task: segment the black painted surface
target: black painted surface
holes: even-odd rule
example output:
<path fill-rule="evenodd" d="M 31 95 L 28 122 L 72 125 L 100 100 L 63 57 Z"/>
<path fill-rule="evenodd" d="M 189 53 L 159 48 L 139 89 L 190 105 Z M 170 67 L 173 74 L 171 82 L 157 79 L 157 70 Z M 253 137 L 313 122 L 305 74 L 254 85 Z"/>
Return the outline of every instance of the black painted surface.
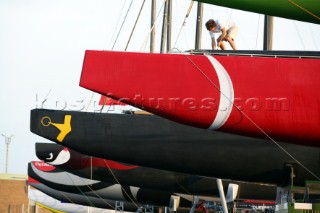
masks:
<path fill-rule="evenodd" d="M 55 179 L 54 173 L 59 173 L 65 176 L 65 180 L 70 182 L 71 179 L 66 172 L 56 167 L 55 170 L 41 173 L 45 176 L 42 177 L 37 174 L 37 168 L 33 168 L 29 162 L 28 167 L 28 176 L 51 188 L 56 190 L 70 193 L 74 193 L 85 197 L 88 196 L 111 200 L 114 196 L 118 197 L 118 195 L 112 195 L 112 193 L 119 194 L 124 199 L 119 201 L 131 202 L 132 200 L 138 203 L 140 206 L 143 205 L 168 206 L 170 205 L 170 199 L 173 194 L 171 193 L 157 190 L 153 190 L 141 188 L 137 189 L 137 193 L 136 197 L 133 196 L 133 192 L 130 186 L 122 185 L 122 191 L 118 191 L 114 188 L 112 188 L 113 184 L 105 182 L 100 182 L 91 184 L 83 185 L 79 185 L 76 183 L 72 185 L 66 184 L 63 181 L 63 179 Z M 186 200 L 181 197 L 180 207 L 191 207 L 192 202 Z M 111 187 L 109 190 L 106 188 Z M 70 178 L 70 180 L 67 179 Z"/>
<path fill-rule="evenodd" d="M 31 132 L 85 154 L 132 164 L 160 169 L 205 176 L 244 181 L 268 183 L 280 185 L 285 185 L 289 183 L 290 169 L 287 164 L 293 165 L 295 174 L 294 184 L 303 186 L 306 180 L 312 180 L 316 178 L 298 164 L 271 141 L 216 132 L 183 125 L 152 115 L 105 114 L 38 109 L 33 109 L 31 113 Z M 320 149 L 311 147 L 279 143 L 302 164 L 319 177 L 320 173 L 319 169 Z M 61 143 L 57 141 L 56 137 L 60 132 L 57 128 L 51 125 L 47 127 L 41 125 L 41 119 L 45 116 L 49 116 L 54 123 L 63 123 L 65 114 L 72 115 L 71 125 L 72 130 Z"/>
<path fill-rule="evenodd" d="M 111 172 L 105 164 L 106 160 L 104 159 L 92 157 L 82 154 L 71 149 L 69 149 L 70 155 L 70 160 L 63 164 L 56 166 L 73 174 L 86 178 L 91 178 L 112 183 L 116 183 L 115 177 L 122 184 L 153 189 L 158 189 L 177 193 L 181 193 L 195 195 L 219 197 L 218 189 L 215 178 L 214 178 L 185 174 L 139 166 L 134 168 L 128 167 L 127 169 L 111 168 Z M 227 192 L 229 183 L 238 184 L 240 188 L 238 196 L 238 199 L 250 199 L 271 200 L 275 200 L 276 194 L 276 187 L 271 185 L 265 185 L 233 181 L 223 180 L 224 191 Z M 36 153 L 39 159 L 49 163 L 55 160 L 57 156 L 65 147 L 59 144 L 51 143 L 36 143 Z M 54 153 L 52 160 L 47 160 L 49 153 Z M 125 166 L 133 166 L 128 164 L 124 164 Z"/>

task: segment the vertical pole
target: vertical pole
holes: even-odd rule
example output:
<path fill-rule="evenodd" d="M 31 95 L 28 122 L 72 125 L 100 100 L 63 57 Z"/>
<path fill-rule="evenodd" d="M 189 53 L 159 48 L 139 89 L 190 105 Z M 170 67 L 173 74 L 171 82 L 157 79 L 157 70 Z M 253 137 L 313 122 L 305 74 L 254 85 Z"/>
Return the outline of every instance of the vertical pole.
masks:
<path fill-rule="evenodd" d="M 162 31 L 161 46 L 160 52 L 163 53 L 165 52 L 166 41 L 167 27 L 167 16 L 168 4 L 168 0 L 166 0 L 165 3 L 164 8 L 163 23 L 162 28 L 163 26 Z"/>
<path fill-rule="evenodd" d="M 192 208 L 191 208 L 189 213 L 194 213 L 194 211 L 199 201 L 199 196 L 194 196 L 193 199 L 193 203 Z"/>
<path fill-rule="evenodd" d="M 155 27 L 154 27 L 156 19 L 156 0 L 152 0 L 151 17 L 151 27 L 152 29 L 150 37 L 150 52 L 152 53 L 154 52 L 155 42 Z"/>
<path fill-rule="evenodd" d="M 196 35 L 195 50 L 197 50 L 201 49 L 201 42 L 202 30 L 202 26 L 203 10 L 203 3 L 198 2 L 197 17 L 196 31 Z"/>
<path fill-rule="evenodd" d="M 168 0 L 167 19 L 167 51 L 168 53 L 171 49 L 171 37 L 172 15 L 172 0 Z"/>
<path fill-rule="evenodd" d="M 272 50 L 273 42 L 273 16 L 269 16 L 265 15 L 264 24 L 264 37 L 263 46 L 263 50 Z"/>
<path fill-rule="evenodd" d="M 7 142 L 6 145 L 6 164 L 5 173 L 8 174 L 8 154 L 9 146 L 8 148 L 9 144 Z"/>
<path fill-rule="evenodd" d="M 6 157 L 5 172 L 7 175 L 8 171 L 8 157 L 9 145 L 11 141 L 11 138 L 14 136 L 12 135 L 9 137 L 3 134 L 1 135 L 5 138 L 6 148 Z"/>
<path fill-rule="evenodd" d="M 224 213 L 228 213 L 228 209 L 227 208 L 225 196 L 223 188 L 222 181 L 221 179 L 217 179 L 217 184 L 219 192 L 219 194 L 221 199 L 222 207 Z"/>
<path fill-rule="evenodd" d="M 28 206 L 27 213 L 30 213 L 30 200 L 28 197 Z M 28 184 L 27 189 L 28 194 L 29 194 L 30 188 L 30 184 L 29 186 Z"/>

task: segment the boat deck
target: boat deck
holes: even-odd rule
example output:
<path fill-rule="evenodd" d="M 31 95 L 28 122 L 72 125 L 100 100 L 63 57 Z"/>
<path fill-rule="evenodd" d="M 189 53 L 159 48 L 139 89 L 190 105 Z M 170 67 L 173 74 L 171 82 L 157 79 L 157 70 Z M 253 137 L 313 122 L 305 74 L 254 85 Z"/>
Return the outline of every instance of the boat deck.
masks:
<path fill-rule="evenodd" d="M 266 57 L 281 58 L 285 57 L 286 58 L 320 58 L 320 51 L 274 51 L 254 50 L 215 50 L 205 49 L 203 50 L 192 50 L 186 51 L 187 53 L 196 54 L 205 54 L 216 55 L 237 56 L 243 56 L 262 57 Z"/>

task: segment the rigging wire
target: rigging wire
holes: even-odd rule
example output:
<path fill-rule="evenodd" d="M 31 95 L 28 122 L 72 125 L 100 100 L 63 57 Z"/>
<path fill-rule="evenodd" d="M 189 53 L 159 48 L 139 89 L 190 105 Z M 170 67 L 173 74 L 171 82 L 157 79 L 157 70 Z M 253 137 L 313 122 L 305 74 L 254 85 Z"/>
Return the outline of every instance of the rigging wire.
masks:
<path fill-rule="evenodd" d="M 127 0 L 125 0 L 124 4 L 123 5 L 120 13 L 117 20 L 116 27 L 115 27 L 110 41 L 109 46 L 111 46 L 111 43 L 114 36 L 117 28 L 118 28 L 119 20 L 120 22 L 120 17 L 121 17 L 124 10 L 124 8 L 126 4 Z"/>
<path fill-rule="evenodd" d="M 132 5 L 133 1 L 134 0 L 132 0 L 130 4 L 126 14 L 123 21 L 118 33 L 115 41 L 112 47 L 112 51 L 113 50 L 115 45 L 117 41 L 121 31 L 128 15 Z"/>
<path fill-rule="evenodd" d="M 314 44 L 315 49 L 318 50 L 319 48 L 314 35 L 314 31 L 312 30 L 310 26 L 308 28 L 310 32 L 312 39 L 312 40 Z"/>
<path fill-rule="evenodd" d="M 145 49 L 147 43 L 149 39 L 149 37 L 153 29 L 155 28 L 156 24 L 156 23 L 159 19 L 158 20 L 160 13 L 161 15 L 162 8 L 164 7 L 165 1 L 166 0 L 164 0 L 162 5 L 156 17 L 156 20 L 151 28 L 144 41 L 140 48 L 140 50 L 141 52 L 144 48 Z"/>
<path fill-rule="evenodd" d="M 226 22 L 226 26 L 228 26 L 231 21 L 232 15 L 233 10 L 230 10 L 230 14 L 228 9 L 227 8 L 227 13 L 229 13 L 228 18 Z M 219 47 L 219 43 L 221 42 L 225 42 L 222 40 L 218 43 L 217 41 L 217 50 Z M 221 47 L 220 49 L 222 50 Z M 222 37 L 222 34 L 221 35 Z"/>
<path fill-rule="evenodd" d="M 260 20 L 261 14 L 259 14 L 258 17 L 258 25 L 256 39 L 255 50 L 257 50 L 258 40 L 259 32 L 260 24 Z"/>
<path fill-rule="evenodd" d="M 95 206 L 90 200 L 87 195 L 85 195 L 83 191 L 79 188 L 80 187 L 74 184 L 74 187 L 75 185 L 78 190 L 82 195 L 90 204 L 90 206 L 96 207 Z M 72 178 L 71 181 L 73 182 Z"/>
<path fill-rule="evenodd" d="M 105 159 L 103 159 L 104 162 L 108 168 L 108 169 L 110 173 L 114 178 L 117 183 L 121 186 L 121 188 L 123 191 L 128 197 L 134 205 L 138 208 L 140 207 L 135 203 L 138 201 L 134 201 L 124 188 L 122 186 L 119 181 L 116 177 L 112 171 L 110 167 Z"/>
<path fill-rule="evenodd" d="M 77 204 L 75 203 L 71 200 L 72 199 L 67 196 L 67 194 L 66 196 L 64 192 L 60 191 L 58 191 L 61 195 L 67 199 L 70 203 Z"/>
<path fill-rule="evenodd" d="M 270 136 L 257 124 L 245 113 L 231 100 L 227 97 L 213 81 L 197 66 L 195 62 L 192 61 L 188 55 L 182 53 L 179 49 L 175 48 L 180 54 L 184 55 L 191 64 L 207 79 L 209 83 L 213 85 L 215 89 L 216 89 L 227 99 L 228 99 L 231 104 L 245 117 L 260 131 L 268 138 L 286 154 L 298 164 L 313 176 L 318 180 L 320 180 L 320 178 L 305 166 L 297 159 L 292 155 L 283 147 Z"/>
<path fill-rule="evenodd" d="M 94 207 L 95 207 L 93 203 L 89 200 L 88 196 L 83 192 L 79 186 L 75 184 L 72 178 L 69 173 L 65 172 L 66 176 L 70 179 L 73 184 L 73 186 L 75 186 L 82 195 L 83 196 L 85 197 L 90 204 Z M 98 194 L 87 184 L 86 183 L 81 177 L 80 179 L 81 181 L 87 185 L 84 185 L 88 188 L 99 198 L 110 207 L 113 209 L 115 209 L 114 207 Z"/>
<path fill-rule="evenodd" d="M 128 41 L 126 45 L 125 50 L 126 51 L 130 42 L 134 31 L 137 23 L 139 19 L 143 8 L 145 3 L 145 0 L 144 0 L 140 9 L 137 17 L 133 28 L 129 37 Z"/>
<path fill-rule="evenodd" d="M 289 2 L 302 10 L 312 16 L 319 20 L 320 20 L 320 17 L 314 14 L 308 10 L 301 6 L 291 0 L 288 0 Z"/>
<path fill-rule="evenodd" d="M 189 16 L 194 3 L 194 1 L 192 0 L 190 3 L 190 4 L 185 17 L 180 29 L 178 35 L 174 44 L 174 47 L 176 47 L 177 42 L 179 38 L 183 28 L 186 24 L 186 21 Z"/>
<path fill-rule="evenodd" d="M 181 31 L 182 35 L 180 35 L 180 39 L 179 42 L 175 42 L 177 43 L 177 46 L 172 46 L 174 47 L 178 47 L 180 44 L 179 45 L 180 41 L 182 46 L 185 45 L 186 49 L 192 49 L 192 45 L 190 45 L 190 40 L 192 40 L 192 37 L 190 37 L 190 33 L 188 32 L 186 32 L 188 27 L 191 27 L 187 25 L 185 25 L 184 29 Z M 175 7 L 178 8 L 177 11 L 178 17 L 183 17 L 184 13 L 183 15 L 180 15 L 186 11 L 184 11 L 182 12 L 178 2 L 176 1 Z M 189 18 L 193 20 L 196 20 L 196 17 L 190 17 L 195 15 L 191 12 L 189 15 Z M 195 39 L 194 37 L 193 40 Z M 179 30 L 178 28 L 177 30 Z"/>
<path fill-rule="evenodd" d="M 107 200 L 103 198 L 97 193 L 88 185 L 86 185 L 91 191 L 105 203 L 110 207 L 115 210 L 115 207 L 110 204 L 110 203 L 106 201 Z"/>

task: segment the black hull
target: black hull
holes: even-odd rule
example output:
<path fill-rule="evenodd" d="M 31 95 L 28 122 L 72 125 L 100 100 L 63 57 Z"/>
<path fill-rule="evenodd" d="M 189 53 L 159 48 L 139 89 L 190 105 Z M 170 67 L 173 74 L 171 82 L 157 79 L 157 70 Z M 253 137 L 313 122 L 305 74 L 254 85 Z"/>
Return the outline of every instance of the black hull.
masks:
<path fill-rule="evenodd" d="M 31 113 L 31 131 L 36 134 L 82 153 L 97 157 L 154 168 L 198 175 L 243 181 L 285 185 L 289 184 L 291 167 L 292 166 L 295 174 L 294 185 L 304 186 L 306 180 L 315 180 L 314 176 L 308 172 L 270 141 L 235 135 L 209 131 L 175 123 L 157 116 L 144 115 L 103 114 L 66 111 L 59 111 L 40 109 L 33 109 Z M 316 148 L 289 144 L 278 143 L 283 147 L 302 164 L 319 177 L 319 159 L 320 149 Z M 56 138 L 60 133 L 59 129 L 52 125 L 46 125 L 44 117 L 48 116 L 52 123 L 64 124 L 65 115 L 70 115 L 70 123 L 71 131 L 62 138 Z"/>
<path fill-rule="evenodd" d="M 121 184 L 123 184 L 146 188 L 163 190 L 175 193 L 181 193 L 195 195 L 219 197 L 218 188 L 216 183 L 216 179 L 193 175 L 185 174 L 139 166 L 135 167 L 131 165 L 122 164 L 118 162 L 106 164 L 108 161 L 104 159 L 92 157 L 82 154 L 71 149 L 68 149 L 70 155 L 70 159 L 62 164 L 54 165 L 66 171 L 84 178 L 90 178 L 111 183 L 116 183 L 114 175 Z M 264 185 L 240 182 L 223 180 L 223 186 L 226 193 L 229 183 L 239 184 L 240 189 L 237 199 L 275 200 L 276 191 L 276 187 L 271 185 Z M 50 143 L 36 143 L 36 153 L 39 159 L 48 163 L 57 161 L 57 157 L 64 149 L 64 147 L 58 144 Z M 52 153 L 52 159 L 48 161 L 49 153 Z M 112 172 L 108 169 L 108 165 Z"/>
<path fill-rule="evenodd" d="M 35 167 L 33 163 L 28 163 L 28 176 L 51 188 L 56 190 L 70 193 L 74 193 L 80 195 L 93 197 L 111 200 L 127 202 L 135 202 L 138 206 L 147 205 L 162 206 L 166 206 L 170 207 L 170 200 L 172 195 L 174 194 L 157 190 L 153 190 L 122 185 L 110 183 L 88 179 L 81 178 L 68 173 L 57 168 L 51 171 L 42 171 Z M 180 200 L 180 207 L 191 207 L 192 202 L 186 200 L 182 198 Z"/>
<path fill-rule="evenodd" d="M 62 202 L 67 203 L 72 203 L 87 206 L 109 209 L 115 209 L 115 201 L 111 200 L 103 199 L 95 197 L 87 196 L 86 197 L 78 194 L 59 191 L 51 188 L 41 183 L 37 183 L 29 182 L 28 184 L 40 191 Z M 127 211 L 134 212 L 138 209 L 137 208 L 133 203 L 124 202 L 124 210 Z"/>

